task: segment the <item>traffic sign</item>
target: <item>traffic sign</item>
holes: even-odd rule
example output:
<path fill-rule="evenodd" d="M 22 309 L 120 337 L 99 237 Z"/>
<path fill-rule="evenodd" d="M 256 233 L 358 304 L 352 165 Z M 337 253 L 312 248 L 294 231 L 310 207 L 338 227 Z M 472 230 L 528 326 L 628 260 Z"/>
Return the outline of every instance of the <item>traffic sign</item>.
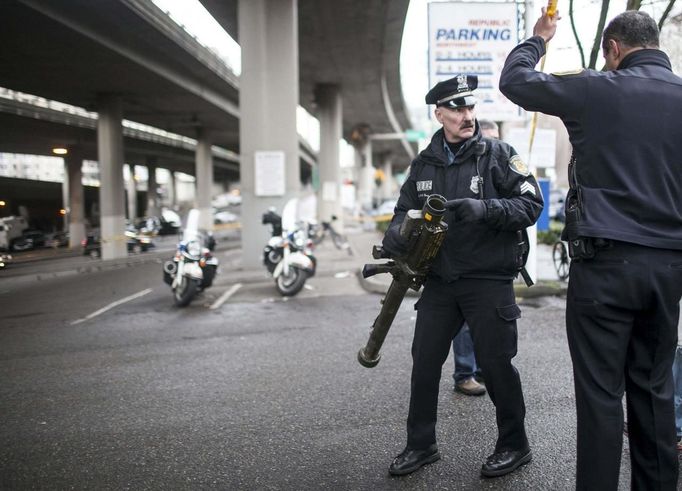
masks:
<path fill-rule="evenodd" d="M 426 132 L 412 129 L 407 129 L 405 132 L 405 136 L 407 140 L 411 142 L 415 142 L 420 140 L 426 138 Z"/>

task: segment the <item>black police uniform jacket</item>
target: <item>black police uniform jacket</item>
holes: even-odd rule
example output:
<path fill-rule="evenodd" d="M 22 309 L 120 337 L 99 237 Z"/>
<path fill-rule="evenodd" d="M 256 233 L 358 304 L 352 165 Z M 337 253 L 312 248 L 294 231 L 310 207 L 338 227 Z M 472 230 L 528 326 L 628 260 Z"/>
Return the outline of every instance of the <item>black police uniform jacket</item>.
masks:
<path fill-rule="evenodd" d="M 682 79 L 672 73 L 669 59 L 662 51 L 655 49 L 638 50 L 627 55 L 616 70 L 605 72 L 586 70 L 563 74 L 544 74 L 533 69 L 545 52 L 545 44 L 542 38 L 535 36 L 517 46 L 508 56 L 500 80 L 500 89 L 509 99 L 526 109 L 560 117 L 567 128 L 575 157 L 575 181 L 582 212 L 579 220 L 570 224 L 568 218 L 566 231 L 571 239 L 578 236 L 612 239 L 657 248 L 682 249 Z"/>
<path fill-rule="evenodd" d="M 486 206 L 486 220 L 479 222 L 458 222 L 453 212 L 447 211 L 445 217 L 449 227 L 443 244 L 429 272 L 429 276 L 436 276 L 447 282 L 462 278 L 510 279 L 516 276 L 522 264 L 522 255 L 517 232 L 535 223 L 543 207 L 543 200 L 535 178 L 524 170 L 523 164 L 512 167 L 509 162 L 519 162 L 516 151 L 509 145 L 499 140 L 482 138 L 477 122 L 475 135 L 464 143 L 455 157 L 455 161 L 450 166 L 443 146 L 444 140 L 443 128 L 435 133 L 429 146 L 417 156 L 411 164 L 408 178 L 402 186 L 392 221 L 383 241 L 384 249 L 394 254 L 402 248 L 398 231 L 407 211 L 411 209 L 422 209 L 427 197 L 432 194 L 440 194 L 447 199 L 466 198 L 481 199 L 476 192 L 475 179 L 479 175 L 483 180 L 483 200 Z"/>

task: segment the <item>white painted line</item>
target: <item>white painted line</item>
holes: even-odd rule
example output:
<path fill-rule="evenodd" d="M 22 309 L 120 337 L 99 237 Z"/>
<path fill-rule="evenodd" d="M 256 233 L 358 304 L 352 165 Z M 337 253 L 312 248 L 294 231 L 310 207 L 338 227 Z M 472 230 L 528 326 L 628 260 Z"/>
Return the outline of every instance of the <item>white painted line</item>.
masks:
<path fill-rule="evenodd" d="M 71 325 L 75 325 L 84 322 L 101 314 L 117 306 L 127 302 L 143 296 L 151 292 L 153 290 L 150 288 L 144 290 L 119 300 L 112 303 L 96 311 L 81 319 L 72 322 Z"/>
<path fill-rule="evenodd" d="M 213 310 L 218 308 L 234 294 L 243 285 L 240 283 L 236 283 L 212 304 L 209 308 Z"/>

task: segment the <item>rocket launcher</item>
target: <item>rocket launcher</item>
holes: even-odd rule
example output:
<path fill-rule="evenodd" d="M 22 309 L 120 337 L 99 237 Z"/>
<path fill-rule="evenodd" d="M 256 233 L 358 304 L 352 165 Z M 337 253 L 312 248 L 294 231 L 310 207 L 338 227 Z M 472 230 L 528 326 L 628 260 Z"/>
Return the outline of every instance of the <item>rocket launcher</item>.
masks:
<path fill-rule="evenodd" d="M 361 365 L 370 368 L 378 364 L 381 357 L 380 350 L 408 289 L 419 290 L 425 281 L 427 273 L 443 242 L 448 225 L 442 220 L 446 209 L 444 196 L 434 194 L 427 198 L 422 210 L 409 210 L 400 228 L 400 234 L 407 242 L 407 252 L 385 263 L 367 264 L 363 267 L 362 276 L 366 279 L 376 274 L 389 273 L 394 277 L 381 303 L 382 307 L 372 327 L 368 341 L 358 352 L 358 360 Z M 381 246 L 373 246 L 373 259 L 389 258 Z"/>

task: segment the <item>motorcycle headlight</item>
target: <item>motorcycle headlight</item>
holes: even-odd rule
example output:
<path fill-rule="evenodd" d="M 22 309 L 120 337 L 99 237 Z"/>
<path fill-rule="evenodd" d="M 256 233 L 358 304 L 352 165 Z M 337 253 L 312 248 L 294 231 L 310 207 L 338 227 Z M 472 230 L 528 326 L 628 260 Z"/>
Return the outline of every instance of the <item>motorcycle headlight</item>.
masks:
<path fill-rule="evenodd" d="M 294 235 L 294 239 L 293 241 L 297 248 L 301 249 L 304 247 L 306 240 L 306 235 L 303 231 L 299 230 Z"/>
<path fill-rule="evenodd" d="M 197 257 L 201 256 L 202 248 L 200 244 L 196 241 L 192 241 L 188 243 L 187 248 L 188 254 L 194 257 Z"/>

